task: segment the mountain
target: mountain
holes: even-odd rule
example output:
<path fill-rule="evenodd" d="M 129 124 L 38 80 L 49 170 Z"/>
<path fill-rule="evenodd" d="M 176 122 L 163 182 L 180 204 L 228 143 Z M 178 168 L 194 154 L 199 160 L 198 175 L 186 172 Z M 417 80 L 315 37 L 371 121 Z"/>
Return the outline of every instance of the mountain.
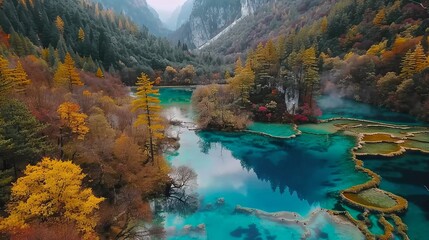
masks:
<path fill-rule="evenodd" d="M 121 1 L 113 0 L 96 0 L 107 8 L 111 8 L 118 13 L 123 13 L 132 19 L 136 23 L 147 28 L 152 33 L 158 36 L 165 36 L 170 32 L 163 24 L 159 17 L 157 12 L 147 4 L 146 0 L 125 0 Z"/>
<path fill-rule="evenodd" d="M 188 21 L 184 24 L 174 33 L 170 36 L 174 40 L 180 40 L 195 48 L 202 48 L 209 42 L 214 40 L 225 33 L 236 24 L 241 21 L 247 16 L 252 14 L 271 0 L 223 0 L 219 1 L 213 0 L 195 0 L 193 8 Z"/>
<path fill-rule="evenodd" d="M 176 20 L 176 29 L 180 28 L 182 25 L 188 21 L 192 12 L 193 7 L 194 3 L 195 0 L 188 0 L 181 7 Z"/>
<path fill-rule="evenodd" d="M 62 62 L 66 52 L 70 52 L 80 68 L 89 68 L 88 70 L 94 70 L 94 66 L 100 66 L 107 70 L 110 69 L 121 74 L 124 81 L 128 83 L 135 81 L 136 75 L 143 71 L 149 74 L 153 74 L 154 70 L 164 70 L 168 65 L 179 66 L 190 64 L 190 61 L 201 63 L 204 61 L 192 61 L 196 58 L 180 47 L 172 47 L 168 41 L 154 36 L 145 29 L 141 29 L 127 17 L 123 15 L 117 15 L 111 10 L 103 10 L 98 3 L 93 3 L 89 1 L 73 0 L 34 0 L 29 4 L 25 4 L 20 1 L 10 0 L 5 0 L 1 2 L 0 13 L 0 29 L 11 36 L 11 47 L 17 49 L 20 55 L 25 55 L 29 45 L 43 49 L 52 54 L 58 54 Z M 56 62 L 48 61 L 54 66 Z M 138 5 L 142 7 L 147 5 Z"/>
<path fill-rule="evenodd" d="M 181 6 L 175 9 L 168 19 L 164 22 L 167 28 L 173 31 L 177 30 L 181 26 L 188 21 L 191 14 L 194 2 L 194 0 L 188 0 Z"/>

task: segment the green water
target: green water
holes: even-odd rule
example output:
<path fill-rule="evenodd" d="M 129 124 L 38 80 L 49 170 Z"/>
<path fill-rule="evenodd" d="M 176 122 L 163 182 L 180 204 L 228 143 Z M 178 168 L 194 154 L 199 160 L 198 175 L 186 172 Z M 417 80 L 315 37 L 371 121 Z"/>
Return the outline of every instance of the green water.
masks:
<path fill-rule="evenodd" d="M 173 127 L 171 131 L 180 133 L 180 149 L 166 156 L 171 165 L 176 166 L 185 165 L 193 168 L 198 175 L 198 192 L 200 200 L 200 206 L 198 212 L 187 216 L 165 213 L 165 226 L 168 239 L 278 239 L 300 239 L 305 231 L 311 231 L 311 239 L 364 239 L 363 235 L 353 226 L 336 223 L 326 214 L 317 215 L 316 219 L 304 229 L 293 225 L 286 225 L 250 215 L 240 214 L 234 211 L 236 205 L 258 209 L 268 212 L 291 211 L 306 217 L 318 208 L 333 209 L 338 205 L 338 192 L 356 184 L 362 183 L 368 180 L 366 176 L 355 171 L 350 152 L 357 142 L 353 137 L 330 131 L 305 132 L 296 138 L 290 139 L 280 139 L 251 133 L 200 132 L 191 131 L 184 127 Z M 192 123 L 194 115 L 189 103 L 192 91 L 185 88 L 162 88 L 160 92 L 166 115 L 171 119 Z M 257 124 L 252 125 L 251 130 L 281 137 L 289 136 L 295 134 L 290 125 Z M 418 220 L 427 225 L 428 208 L 419 210 L 410 205 L 409 215 L 420 216 Z M 420 224 L 410 231 L 410 239 L 418 239 L 418 232 L 423 231 Z M 377 234 L 382 230 L 376 225 L 370 230 Z M 406 224 L 414 224 L 414 219 L 405 217 Z M 225 203 L 221 205 L 216 203 L 219 198 L 223 198 Z M 205 230 L 197 230 L 200 224 L 205 224 Z M 359 212 L 349 209 L 356 218 Z M 396 193 L 395 189 L 383 188 Z M 426 212 L 426 216 L 418 213 Z"/>

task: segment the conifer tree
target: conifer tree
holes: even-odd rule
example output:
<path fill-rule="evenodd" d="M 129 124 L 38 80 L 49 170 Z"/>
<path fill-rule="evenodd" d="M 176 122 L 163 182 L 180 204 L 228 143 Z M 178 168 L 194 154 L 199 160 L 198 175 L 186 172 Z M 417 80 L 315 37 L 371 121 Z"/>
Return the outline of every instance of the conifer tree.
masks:
<path fill-rule="evenodd" d="M 429 66 L 427 62 L 427 58 L 424 52 L 424 50 L 421 44 L 418 44 L 414 52 L 415 63 L 415 67 L 416 73 L 420 73 L 421 72 Z"/>
<path fill-rule="evenodd" d="M 321 23 L 321 31 L 322 33 L 326 33 L 328 28 L 328 20 L 326 16 L 322 18 Z"/>
<path fill-rule="evenodd" d="M 9 66 L 9 61 L 0 55 L 0 97 L 5 95 L 13 86 L 13 69 L 10 69 Z"/>
<path fill-rule="evenodd" d="M 386 14 L 384 9 L 381 9 L 376 15 L 373 21 L 373 24 L 377 26 L 379 26 L 383 25 L 383 24 L 385 20 Z"/>
<path fill-rule="evenodd" d="M 225 80 L 229 80 L 231 77 L 231 75 L 228 69 L 227 71 L 226 69 L 225 74 L 224 76 Z"/>
<path fill-rule="evenodd" d="M 401 64 L 401 70 L 400 77 L 405 80 L 410 78 L 414 75 L 416 71 L 415 60 L 415 55 L 413 51 L 411 50 L 409 50 L 404 57 Z"/>
<path fill-rule="evenodd" d="M 103 72 L 100 67 L 98 67 L 96 75 L 98 78 L 104 78 L 104 76 Z"/>
<path fill-rule="evenodd" d="M 303 54 L 303 58 L 304 74 L 305 74 L 304 79 L 306 86 L 306 91 L 307 95 L 309 93 L 312 100 L 312 96 L 314 89 L 314 87 L 317 83 L 319 79 L 318 67 L 316 53 L 315 47 L 311 47 L 311 48 L 306 49 Z"/>
<path fill-rule="evenodd" d="M 241 70 L 242 72 L 243 67 L 241 57 L 239 57 L 236 61 L 235 66 L 235 70 L 234 74 L 236 75 L 240 74 Z"/>
<path fill-rule="evenodd" d="M 239 74 L 237 74 L 232 78 L 230 79 L 229 84 L 234 92 L 238 97 L 238 100 L 242 106 L 244 106 L 249 103 L 250 103 L 250 92 L 254 85 L 255 77 L 255 75 L 251 67 L 251 59 L 248 58 L 245 67 L 241 70 Z"/>
<path fill-rule="evenodd" d="M 59 85 L 64 85 L 68 86 L 69 90 L 73 93 L 73 86 L 83 86 L 83 84 L 80 79 L 79 73 L 78 73 L 76 67 L 75 69 L 75 64 L 70 54 L 68 52 L 65 57 L 65 60 L 63 64 L 59 64 L 56 71 L 54 78 L 55 83 Z"/>
<path fill-rule="evenodd" d="M 59 16 L 57 16 L 55 22 L 55 24 L 57 28 L 61 35 L 64 33 L 64 23 L 63 19 Z"/>
<path fill-rule="evenodd" d="M 82 27 L 80 27 L 79 30 L 78 35 L 78 39 L 82 42 L 86 41 L 85 40 L 85 33 Z"/>
<path fill-rule="evenodd" d="M 13 73 L 14 77 L 14 85 L 15 91 L 20 92 L 24 92 L 27 85 L 31 84 L 31 80 L 27 78 L 29 77 L 28 76 L 22 65 L 20 61 L 18 61 L 16 68 L 15 68 Z"/>
<path fill-rule="evenodd" d="M 156 145 L 160 140 L 164 138 L 164 126 L 162 123 L 161 113 L 161 109 L 159 97 L 159 89 L 153 89 L 153 84 L 149 78 L 146 74 L 142 73 L 137 82 L 137 98 L 132 102 L 133 108 L 131 109 L 135 112 L 138 110 L 139 114 L 135 123 L 133 124 L 136 126 L 146 126 L 149 132 L 149 143 L 150 159 L 154 164 Z"/>

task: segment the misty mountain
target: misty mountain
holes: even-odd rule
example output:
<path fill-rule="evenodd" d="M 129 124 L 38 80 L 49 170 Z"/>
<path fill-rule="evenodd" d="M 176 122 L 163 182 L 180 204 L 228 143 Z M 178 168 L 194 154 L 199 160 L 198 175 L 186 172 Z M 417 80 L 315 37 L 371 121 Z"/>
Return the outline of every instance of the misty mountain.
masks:
<path fill-rule="evenodd" d="M 181 6 L 175 9 L 175 10 L 171 15 L 168 20 L 167 19 L 164 23 L 168 29 L 172 30 L 176 30 L 189 20 L 189 18 L 191 14 L 194 2 L 194 0 L 188 0 Z"/>
<path fill-rule="evenodd" d="M 136 23 L 147 28 L 150 32 L 158 36 L 165 36 L 170 32 L 163 24 L 159 17 L 158 13 L 152 8 L 147 4 L 146 0 L 125 0 L 121 1 L 113 0 L 96 0 L 104 5 L 107 8 L 111 8 L 118 13 L 122 12 L 129 17 Z"/>

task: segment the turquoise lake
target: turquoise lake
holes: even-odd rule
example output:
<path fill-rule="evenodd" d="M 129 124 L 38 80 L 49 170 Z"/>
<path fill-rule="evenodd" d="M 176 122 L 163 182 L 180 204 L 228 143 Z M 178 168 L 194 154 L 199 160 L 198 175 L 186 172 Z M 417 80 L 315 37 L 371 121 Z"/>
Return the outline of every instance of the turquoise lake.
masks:
<path fill-rule="evenodd" d="M 260 240 L 301 239 L 304 229 L 233 211 L 237 205 L 269 212 L 289 211 L 306 217 L 319 209 L 334 209 L 343 208 L 337 198 L 339 191 L 368 180 L 366 175 L 356 172 L 350 151 L 356 145 L 356 138 L 338 133 L 332 134 L 311 134 L 305 133 L 293 139 L 281 139 L 250 133 L 232 133 L 205 131 L 198 132 L 182 127 L 172 127 L 173 134 L 180 133 L 180 149 L 166 156 L 172 166 L 186 165 L 194 169 L 198 175 L 198 192 L 200 200 L 200 208 L 196 213 L 186 216 L 164 213 L 167 239 L 211 239 L 218 240 L 251 239 Z M 402 196 L 411 202 L 409 208 L 403 219 L 409 227 L 410 239 L 422 239 L 429 223 L 429 193 L 420 184 L 429 185 L 429 155 L 412 153 L 407 153 L 399 157 L 386 160 L 375 158 L 365 159 L 365 165 L 383 177 L 381 188 Z M 395 113 L 351 101 L 338 101 L 330 103 L 329 97 L 321 97 L 319 101 L 324 113 L 323 118 L 346 117 L 400 124 L 415 125 L 423 124 L 409 116 Z M 190 102 L 192 88 L 160 88 L 161 100 L 167 118 L 189 123 L 193 121 L 194 116 Z M 364 239 L 362 233 L 352 225 L 338 223 L 325 214 L 320 214 L 305 230 L 312 232 L 308 239 Z M 287 136 L 295 133 L 289 125 L 256 123 L 250 130 L 263 132 L 276 136 Z M 371 230 L 375 234 L 383 233 L 382 229 L 376 224 Z M 200 224 L 205 224 L 205 231 L 198 230 Z M 219 198 L 224 199 L 224 204 L 216 204 Z M 358 212 L 351 209 L 346 209 L 357 216 Z M 414 176 L 418 176 L 419 181 L 414 180 Z"/>

